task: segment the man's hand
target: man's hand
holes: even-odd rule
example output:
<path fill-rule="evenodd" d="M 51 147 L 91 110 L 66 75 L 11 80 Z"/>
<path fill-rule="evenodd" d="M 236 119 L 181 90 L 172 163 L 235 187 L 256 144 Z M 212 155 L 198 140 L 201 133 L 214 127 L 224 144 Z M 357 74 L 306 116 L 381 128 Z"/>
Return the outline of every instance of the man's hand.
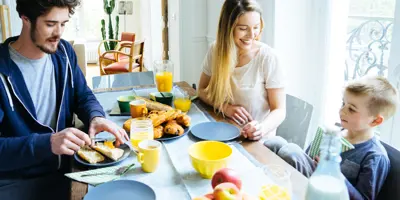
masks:
<path fill-rule="evenodd" d="M 84 144 L 90 145 L 91 141 L 88 135 L 85 133 L 75 128 L 68 128 L 61 131 L 51 135 L 50 139 L 52 152 L 57 155 L 72 155 L 77 151 L 83 146 L 86 145 Z"/>
<path fill-rule="evenodd" d="M 226 104 L 224 107 L 224 114 L 235 121 L 238 125 L 242 126 L 249 122 L 253 120 L 251 116 L 247 110 L 243 107 L 238 105 L 232 105 Z"/>
<path fill-rule="evenodd" d="M 90 124 L 89 133 L 90 138 L 94 138 L 96 134 L 105 131 L 112 133 L 116 138 L 116 146 L 120 146 L 119 145 L 124 143 L 124 141 L 129 141 L 129 138 L 125 130 L 117 125 L 113 122 L 109 120 L 102 117 L 97 117 L 93 118 Z"/>
<path fill-rule="evenodd" d="M 247 138 L 251 140 L 259 140 L 262 138 L 263 134 L 261 129 L 261 125 L 258 121 L 254 120 L 245 125 L 242 129 L 242 135 L 246 138 Z"/>

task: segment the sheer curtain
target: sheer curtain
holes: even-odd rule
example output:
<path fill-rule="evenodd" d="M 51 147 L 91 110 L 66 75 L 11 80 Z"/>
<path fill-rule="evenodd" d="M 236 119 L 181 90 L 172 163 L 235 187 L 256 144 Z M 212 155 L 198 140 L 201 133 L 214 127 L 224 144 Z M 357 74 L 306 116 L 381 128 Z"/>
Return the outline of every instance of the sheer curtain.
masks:
<path fill-rule="evenodd" d="M 2 0 L 4 5 L 7 5 L 10 9 L 10 17 L 12 37 L 13 36 L 19 35 L 22 29 L 22 22 L 19 16 L 17 11 L 16 10 L 16 0 Z"/>
<path fill-rule="evenodd" d="M 335 122 L 339 112 L 340 103 L 333 100 L 338 97 L 341 99 L 341 89 L 343 85 L 339 80 L 343 80 L 343 75 L 345 52 L 347 12 L 348 6 L 347 1 L 327 0 L 275 0 L 274 5 L 275 9 L 274 22 L 274 47 L 277 51 L 279 55 L 281 64 L 285 69 L 287 78 L 287 85 L 286 90 L 288 94 L 295 96 L 306 101 L 314 106 L 314 110 L 307 138 L 306 145 L 312 139 L 315 134 L 317 127 L 327 123 L 331 124 Z"/>

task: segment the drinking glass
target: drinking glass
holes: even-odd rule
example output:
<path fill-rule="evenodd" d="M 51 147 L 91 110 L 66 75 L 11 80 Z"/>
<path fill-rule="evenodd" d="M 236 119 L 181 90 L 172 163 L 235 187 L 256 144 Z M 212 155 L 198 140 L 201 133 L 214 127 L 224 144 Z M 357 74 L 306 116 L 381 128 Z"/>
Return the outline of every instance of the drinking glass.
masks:
<path fill-rule="evenodd" d="M 130 139 L 133 147 L 138 148 L 138 145 L 141 141 L 146 140 L 153 140 L 154 136 L 154 134 L 153 125 L 151 120 L 135 119 L 133 119 L 131 123 L 130 135 Z"/>
<path fill-rule="evenodd" d="M 171 92 L 173 87 L 173 65 L 172 61 L 168 60 L 156 60 L 155 62 L 154 60 L 154 65 L 155 77 L 157 88 L 159 92 Z"/>
<path fill-rule="evenodd" d="M 263 170 L 266 175 L 270 178 L 272 179 L 273 183 L 286 189 L 291 197 L 292 197 L 292 191 L 291 176 L 291 172 L 281 165 L 275 165 L 271 164 L 263 167 Z"/>

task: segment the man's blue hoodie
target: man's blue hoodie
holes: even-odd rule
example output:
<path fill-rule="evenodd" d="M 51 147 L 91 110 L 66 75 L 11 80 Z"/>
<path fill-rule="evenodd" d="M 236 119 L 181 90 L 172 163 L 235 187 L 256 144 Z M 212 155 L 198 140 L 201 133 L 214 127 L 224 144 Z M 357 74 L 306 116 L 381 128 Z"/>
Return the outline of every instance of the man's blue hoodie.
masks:
<path fill-rule="evenodd" d="M 0 45 L 0 157 L 0 179 L 19 178 L 35 177 L 57 171 L 62 166 L 61 157 L 53 154 L 51 150 L 50 137 L 53 134 L 73 125 L 73 113 L 76 113 L 85 125 L 89 125 L 91 119 L 97 116 L 105 116 L 103 109 L 92 92 L 87 86 L 85 78 L 77 64 L 76 54 L 69 43 L 64 40 L 61 40 L 55 53 L 51 55 L 55 71 L 56 89 L 56 103 L 57 121 L 55 129 L 42 124 L 37 120 L 35 108 L 21 72 L 14 62 L 11 60 L 8 47 L 10 42 L 17 40 L 19 37 L 13 37 L 5 41 L 5 43 Z"/>

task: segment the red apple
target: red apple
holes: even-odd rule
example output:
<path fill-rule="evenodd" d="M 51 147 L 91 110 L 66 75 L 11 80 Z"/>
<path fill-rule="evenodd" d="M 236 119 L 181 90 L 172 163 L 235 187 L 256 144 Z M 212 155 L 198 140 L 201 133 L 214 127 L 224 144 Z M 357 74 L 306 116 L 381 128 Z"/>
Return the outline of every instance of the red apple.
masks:
<path fill-rule="evenodd" d="M 193 198 L 192 200 L 214 200 L 214 198 L 213 193 L 208 193 L 210 194 L 207 194 L 203 196 Z"/>
<path fill-rule="evenodd" d="M 214 200 L 215 199 L 213 193 L 211 193 L 204 195 L 204 196 L 211 200 Z"/>
<path fill-rule="evenodd" d="M 204 196 L 199 196 L 201 197 L 196 197 L 191 200 L 211 200 L 211 199 Z"/>
<path fill-rule="evenodd" d="M 213 188 L 222 183 L 229 182 L 234 184 L 240 190 L 241 190 L 242 182 L 237 172 L 232 169 L 228 168 L 223 168 L 219 170 L 213 175 L 211 183 Z"/>
<path fill-rule="evenodd" d="M 229 182 L 225 182 L 220 184 L 215 187 L 214 191 L 213 195 L 214 193 L 215 200 L 242 200 L 243 198 L 240 190 L 234 184 Z"/>

